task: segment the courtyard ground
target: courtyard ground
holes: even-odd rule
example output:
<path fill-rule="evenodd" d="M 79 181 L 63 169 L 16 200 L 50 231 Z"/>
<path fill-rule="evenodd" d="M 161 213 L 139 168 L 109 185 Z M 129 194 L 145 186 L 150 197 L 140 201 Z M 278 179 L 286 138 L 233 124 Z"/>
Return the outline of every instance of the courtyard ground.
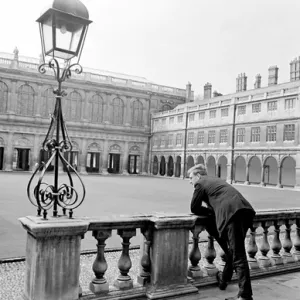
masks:
<path fill-rule="evenodd" d="M 157 212 L 178 213 L 190 213 L 189 207 L 193 189 L 187 180 L 162 178 L 158 177 L 124 176 L 113 175 L 107 176 L 89 176 L 81 176 L 85 184 L 87 193 L 86 198 L 82 205 L 75 212 L 75 216 L 100 216 L 142 214 L 149 214 Z M 0 208 L 0 259 L 6 258 L 23 256 L 25 255 L 26 233 L 17 219 L 21 217 L 36 214 L 36 208 L 31 204 L 27 198 L 26 189 L 31 173 L 8 173 L 2 172 L 0 176 L 1 187 Z M 249 186 L 238 184 L 234 186 L 253 204 L 255 209 L 282 208 L 300 207 L 300 195 L 299 191 L 291 189 L 279 189 L 271 187 Z M 96 241 L 89 232 L 83 241 L 82 249 L 96 249 Z M 117 247 L 121 247 L 121 239 L 115 235 L 107 241 L 107 248 Z M 131 240 L 133 246 L 139 243 L 139 235 Z M 62 175 L 62 179 L 66 179 L 66 175 Z"/>

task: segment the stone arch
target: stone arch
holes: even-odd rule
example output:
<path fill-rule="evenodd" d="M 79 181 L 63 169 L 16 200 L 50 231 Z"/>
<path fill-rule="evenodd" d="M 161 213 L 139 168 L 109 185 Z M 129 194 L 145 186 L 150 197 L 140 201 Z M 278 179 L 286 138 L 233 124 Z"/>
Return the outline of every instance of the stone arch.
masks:
<path fill-rule="evenodd" d="M 172 156 L 169 156 L 168 161 L 168 166 L 167 175 L 171 177 L 172 176 L 174 175 L 174 161 Z"/>
<path fill-rule="evenodd" d="M 261 181 L 261 170 L 262 168 L 261 161 L 258 156 L 253 156 L 249 159 L 248 168 L 249 176 L 248 179 L 249 183 L 260 183 Z"/>
<path fill-rule="evenodd" d="M 193 156 L 189 155 L 187 158 L 187 163 L 186 161 L 187 166 L 186 171 L 186 176 L 185 174 L 186 178 L 188 175 L 187 173 L 189 169 L 193 167 L 195 165 Z"/>
<path fill-rule="evenodd" d="M 228 164 L 227 157 L 225 155 L 221 155 L 218 159 L 217 168 L 217 177 L 221 178 L 222 179 L 226 180 L 227 176 L 227 162 Z"/>
<path fill-rule="evenodd" d="M 281 174 L 280 179 L 281 179 L 279 183 L 283 186 L 295 186 L 296 184 L 296 162 L 294 158 L 290 156 L 285 156 L 281 161 Z"/>
<path fill-rule="evenodd" d="M 160 175 L 163 176 L 165 175 L 166 171 L 166 165 L 165 158 L 166 157 L 162 156 L 160 162 Z"/>
<path fill-rule="evenodd" d="M 266 185 L 276 185 L 278 182 L 278 164 L 276 159 L 272 156 L 268 156 L 264 161 L 263 168 L 263 183 Z"/>
<path fill-rule="evenodd" d="M 139 146 L 135 145 L 133 146 L 129 149 L 129 153 L 140 153 L 141 152 Z"/>
<path fill-rule="evenodd" d="M 161 111 L 167 111 L 172 110 L 172 106 L 169 104 L 163 104 L 161 107 Z"/>
<path fill-rule="evenodd" d="M 152 166 L 153 170 L 152 171 L 153 175 L 157 175 L 158 173 L 158 159 L 156 155 L 153 157 L 153 168 Z"/>
<path fill-rule="evenodd" d="M 210 176 L 216 176 L 216 162 L 215 157 L 211 155 L 207 159 L 206 165 L 207 171 L 207 175 Z"/>
<path fill-rule="evenodd" d="M 176 156 L 176 162 L 175 173 L 175 177 L 180 177 L 181 175 L 181 156 Z"/>
<path fill-rule="evenodd" d="M 246 180 L 246 159 L 242 156 L 240 155 L 235 158 L 234 175 L 234 180 L 237 182 L 245 182 Z"/>
<path fill-rule="evenodd" d="M 205 165 L 205 161 L 203 156 L 201 155 L 199 155 L 196 159 L 197 164 L 201 164 Z"/>
<path fill-rule="evenodd" d="M 6 83 L 2 81 L 0 81 L 0 113 L 6 113 L 8 109 L 8 87 Z"/>

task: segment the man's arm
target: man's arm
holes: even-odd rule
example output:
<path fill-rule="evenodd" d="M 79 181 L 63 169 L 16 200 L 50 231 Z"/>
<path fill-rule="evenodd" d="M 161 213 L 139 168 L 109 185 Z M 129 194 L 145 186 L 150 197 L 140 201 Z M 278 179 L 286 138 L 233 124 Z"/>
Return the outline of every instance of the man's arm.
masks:
<path fill-rule="evenodd" d="M 205 196 L 205 194 L 201 186 L 197 185 L 197 187 L 195 188 L 191 202 L 190 208 L 192 213 L 199 215 L 203 215 L 203 213 L 202 213 L 205 209 L 206 208 L 202 206 L 202 202 Z"/>

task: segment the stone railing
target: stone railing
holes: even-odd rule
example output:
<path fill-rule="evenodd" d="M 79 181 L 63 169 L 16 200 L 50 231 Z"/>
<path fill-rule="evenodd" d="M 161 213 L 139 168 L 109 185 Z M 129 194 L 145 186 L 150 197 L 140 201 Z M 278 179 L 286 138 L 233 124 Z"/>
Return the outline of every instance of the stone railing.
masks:
<path fill-rule="evenodd" d="M 193 215 L 172 215 L 159 214 L 148 216 L 136 216 L 113 219 L 109 218 L 87 218 L 67 219 L 63 217 L 45 220 L 35 217 L 20 218 L 23 227 L 27 230 L 26 269 L 26 275 L 23 299 L 31 300 L 36 299 L 43 300 L 98 299 L 162 299 L 170 297 L 174 299 L 198 299 L 201 286 L 215 284 L 216 280 L 215 274 L 225 266 L 224 253 L 220 252 L 212 237 L 208 236 L 205 231 L 206 218 Z M 291 210 L 278 210 L 258 211 L 253 226 L 246 240 L 246 245 L 251 273 L 251 277 L 265 276 L 283 272 L 300 270 L 300 208 Z M 91 231 L 97 242 L 97 253 L 92 268 L 95 277 L 90 281 L 89 291 L 84 291 L 82 296 L 79 279 L 80 265 L 80 249 L 81 239 L 87 231 Z M 108 267 L 105 257 L 105 243 L 115 230 L 122 240 L 122 251 L 118 261 L 119 274 L 115 274 L 115 280 L 112 284 L 107 282 L 105 274 Z M 130 239 L 136 235 L 137 229 L 142 233 L 143 239 L 140 250 L 140 271 L 136 278 L 132 278 L 129 274 L 132 266 L 129 249 Z M 208 241 L 204 244 L 199 242 L 200 236 L 205 236 Z M 192 237 L 192 244 L 189 246 L 189 237 Z M 291 238 L 291 229 L 293 233 Z"/>

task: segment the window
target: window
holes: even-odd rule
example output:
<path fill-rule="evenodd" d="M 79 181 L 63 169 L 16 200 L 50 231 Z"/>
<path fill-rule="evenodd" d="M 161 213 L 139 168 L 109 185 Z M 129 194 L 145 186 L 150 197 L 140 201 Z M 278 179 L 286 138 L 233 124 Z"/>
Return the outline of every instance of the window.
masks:
<path fill-rule="evenodd" d="M 161 111 L 167 111 L 172 110 L 172 107 L 169 105 L 168 104 L 164 104 L 162 107 Z"/>
<path fill-rule="evenodd" d="M 238 128 L 237 131 L 236 142 L 239 143 L 243 143 L 245 140 L 245 128 Z"/>
<path fill-rule="evenodd" d="M 168 145 L 171 146 L 172 146 L 173 142 L 173 135 L 169 135 L 168 138 Z"/>
<path fill-rule="evenodd" d="M 165 146 L 165 136 L 163 135 L 162 134 L 160 142 L 160 146 L 163 147 Z"/>
<path fill-rule="evenodd" d="M 226 108 L 222 108 L 221 111 L 221 117 L 227 117 L 229 114 L 229 109 L 227 106 Z"/>
<path fill-rule="evenodd" d="M 209 118 L 216 118 L 216 110 L 212 110 L 210 111 L 209 112 Z"/>
<path fill-rule="evenodd" d="M 90 121 L 93 123 L 101 123 L 103 120 L 103 101 L 100 95 L 96 94 L 90 99 L 89 104 L 89 110 Z"/>
<path fill-rule="evenodd" d="M 162 125 L 166 125 L 166 118 L 163 118 L 162 121 Z"/>
<path fill-rule="evenodd" d="M 182 134 L 180 133 L 181 134 L 177 134 L 176 137 L 176 145 L 182 145 Z"/>
<path fill-rule="evenodd" d="M 203 144 L 204 142 L 204 131 L 199 131 L 197 137 L 197 144 Z"/>
<path fill-rule="evenodd" d="M 154 146 L 158 146 L 158 137 L 154 137 Z"/>
<path fill-rule="evenodd" d="M 201 111 L 203 112 L 199 112 L 199 119 L 201 120 L 205 119 L 205 111 Z"/>
<path fill-rule="evenodd" d="M 194 132 L 189 132 L 188 135 L 188 143 L 189 145 L 194 144 Z"/>
<path fill-rule="evenodd" d="M 120 125 L 123 124 L 124 106 L 124 105 L 123 101 L 119 98 L 115 98 L 112 103 L 113 112 L 112 113 L 112 123 L 116 125 Z"/>
<path fill-rule="evenodd" d="M 177 115 L 177 121 L 178 123 L 182 123 L 183 121 L 183 115 L 179 115 L 178 117 Z"/>
<path fill-rule="evenodd" d="M 19 88 L 18 93 L 17 112 L 17 114 L 27 116 L 33 116 L 34 112 L 34 91 L 32 87 L 28 85 L 23 85 Z"/>
<path fill-rule="evenodd" d="M 142 103 L 138 100 L 137 100 L 133 102 L 132 111 L 132 125 L 135 126 L 142 126 L 143 124 L 143 107 Z"/>
<path fill-rule="evenodd" d="M 52 87 L 50 88 L 45 91 L 44 92 L 42 96 L 41 111 L 41 116 L 48 118 L 49 118 L 50 114 L 52 114 L 54 111 L 55 102 L 55 98 Z"/>
<path fill-rule="evenodd" d="M 260 142 L 260 127 L 254 127 L 252 128 L 251 129 L 251 142 Z"/>
<path fill-rule="evenodd" d="M 276 125 L 271 125 L 273 126 L 267 126 L 267 132 L 266 139 L 267 143 L 269 141 L 276 141 Z"/>
<path fill-rule="evenodd" d="M 246 105 L 240 105 L 242 106 L 238 106 L 237 109 L 237 115 L 242 115 L 246 114 Z"/>
<path fill-rule="evenodd" d="M 159 121 L 160 120 L 156 119 L 154 121 L 154 129 L 158 129 L 159 125 Z"/>
<path fill-rule="evenodd" d="M 285 99 L 285 110 L 292 109 L 295 107 L 295 98 L 290 98 L 292 99 Z"/>
<path fill-rule="evenodd" d="M 170 117 L 169 120 L 169 124 L 173 124 L 174 122 L 174 117 Z"/>
<path fill-rule="evenodd" d="M 295 124 L 287 124 L 289 125 L 284 125 L 284 141 L 293 141 L 295 138 Z"/>
<path fill-rule="evenodd" d="M 227 129 L 223 129 L 221 130 L 220 131 L 220 143 L 227 143 L 228 141 L 228 131 Z"/>
<path fill-rule="evenodd" d="M 193 122 L 194 120 L 195 114 L 193 113 L 191 114 L 189 114 L 189 122 Z"/>
<path fill-rule="evenodd" d="M 208 130 L 208 143 L 210 144 L 211 143 L 215 143 L 215 131 L 214 130 L 210 130 L 209 132 Z"/>
<path fill-rule="evenodd" d="M 277 101 L 271 101 L 267 103 L 267 110 L 269 111 L 273 111 L 277 110 Z"/>
<path fill-rule="evenodd" d="M 256 103 L 252 104 L 252 113 L 257 113 L 261 112 L 261 103 Z"/>

